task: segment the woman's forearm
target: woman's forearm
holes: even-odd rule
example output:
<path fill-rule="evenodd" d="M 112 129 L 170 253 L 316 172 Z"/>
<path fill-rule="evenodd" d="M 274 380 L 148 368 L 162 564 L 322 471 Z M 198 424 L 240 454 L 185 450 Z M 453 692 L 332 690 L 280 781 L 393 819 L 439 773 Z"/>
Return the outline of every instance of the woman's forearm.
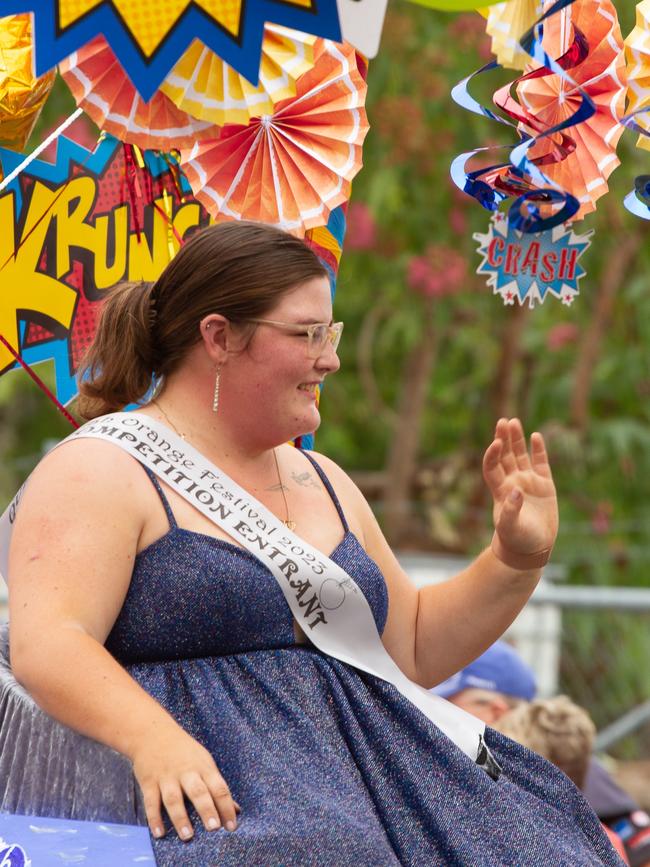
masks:
<path fill-rule="evenodd" d="M 529 599 L 540 578 L 541 570 L 521 571 L 505 566 L 488 547 L 462 572 L 449 581 L 420 588 L 415 643 L 415 661 L 418 682 L 427 687 L 433 686 L 458 671 L 483 652 L 507 629 Z"/>
<path fill-rule="evenodd" d="M 44 710 L 56 719 L 83 734 L 107 745 L 132 759 L 141 741 L 179 727 L 173 719 L 126 671 L 99 642 L 85 632 L 73 626 L 62 626 L 33 641 L 12 641 L 11 660 L 14 675 Z"/>

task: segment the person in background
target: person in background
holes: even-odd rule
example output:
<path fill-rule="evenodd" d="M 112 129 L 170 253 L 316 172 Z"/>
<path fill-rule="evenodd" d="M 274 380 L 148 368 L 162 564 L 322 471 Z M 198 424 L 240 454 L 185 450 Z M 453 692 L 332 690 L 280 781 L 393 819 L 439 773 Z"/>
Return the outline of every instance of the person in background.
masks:
<path fill-rule="evenodd" d="M 499 640 L 492 645 L 479 657 L 463 669 L 444 681 L 432 690 L 436 694 L 446 699 L 482 720 L 489 725 L 493 725 L 505 714 L 521 703 L 532 701 L 537 691 L 536 679 L 532 670 L 507 642 Z"/>
<path fill-rule="evenodd" d="M 563 771 L 578 787 L 583 790 L 597 729 L 587 711 L 570 700 L 567 696 L 560 695 L 549 699 L 539 699 L 520 704 L 503 715 L 494 725 L 497 730 L 549 760 Z M 611 843 L 625 864 L 630 865 L 621 839 L 615 832 L 603 824 Z"/>
<path fill-rule="evenodd" d="M 434 688 L 433 692 L 445 698 L 481 719 L 496 729 L 503 716 L 518 706 L 529 703 L 534 699 L 537 689 L 534 673 L 511 645 L 504 641 L 497 641 L 482 655 L 469 665 Z M 601 821 L 621 838 L 631 867 L 650 867 L 650 817 L 626 792 L 621 789 L 595 757 L 591 756 L 581 788 L 588 802 Z"/>

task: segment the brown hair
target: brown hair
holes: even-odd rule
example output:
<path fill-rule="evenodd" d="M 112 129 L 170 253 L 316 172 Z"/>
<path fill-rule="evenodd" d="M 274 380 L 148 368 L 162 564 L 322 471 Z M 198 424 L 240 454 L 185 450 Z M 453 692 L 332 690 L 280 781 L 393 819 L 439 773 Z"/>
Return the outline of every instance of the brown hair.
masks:
<path fill-rule="evenodd" d="M 583 786 L 596 732 L 595 726 L 586 710 L 577 705 L 566 696 L 562 695 L 549 699 L 541 699 L 519 705 L 493 724 L 494 728 L 548 759 L 561 769 L 579 787 Z"/>
<path fill-rule="evenodd" d="M 199 323 L 209 313 L 219 313 L 235 324 L 250 318 L 262 318 L 286 292 L 315 277 L 327 276 L 327 270 L 312 250 L 301 240 L 271 226 L 246 222 L 230 222 L 211 226 L 197 233 L 178 252 L 155 283 L 122 283 L 109 290 L 104 299 L 96 334 L 79 367 L 79 415 L 88 419 L 119 409 L 142 398 L 151 386 L 152 374 L 163 377 L 173 372 L 193 345 L 200 340 Z"/>

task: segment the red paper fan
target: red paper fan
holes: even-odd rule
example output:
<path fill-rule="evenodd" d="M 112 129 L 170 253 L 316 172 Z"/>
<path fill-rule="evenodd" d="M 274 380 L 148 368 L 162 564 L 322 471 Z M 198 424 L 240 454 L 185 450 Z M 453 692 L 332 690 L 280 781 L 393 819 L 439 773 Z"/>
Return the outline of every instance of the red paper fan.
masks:
<path fill-rule="evenodd" d="M 300 236 L 309 228 L 326 224 L 330 211 L 349 198 L 350 182 L 362 166 L 362 144 L 369 127 L 364 107 L 366 85 L 358 69 L 354 50 L 348 45 L 319 40 L 315 48 L 315 66 L 298 79 L 296 96 L 278 104 L 274 114 L 252 119 L 247 126 L 225 125 L 218 140 L 198 142 L 191 148 L 181 149 L 181 164 L 195 195 L 216 219 L 249 219 L 273 224 Z"/>

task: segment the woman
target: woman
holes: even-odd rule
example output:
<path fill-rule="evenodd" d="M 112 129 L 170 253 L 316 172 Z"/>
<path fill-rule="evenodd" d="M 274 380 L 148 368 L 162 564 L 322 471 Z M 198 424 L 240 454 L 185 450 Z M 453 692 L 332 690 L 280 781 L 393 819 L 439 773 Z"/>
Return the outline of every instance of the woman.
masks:
<path fill-rule="evenodd" d="M 275 865 L 518 864 L 611 864 L 614 860 L 590 810 L 553 769 L 492 732 L 486 735 L 505 772 L 496 783 L 392 686 L 315 650 L 292 618 L 280 589 L 266 567 L 178 494 L 110 442 L 76 438 L 52 451 L 35 470 L 19 505 L 10 558 L 11 661 L 17 677 L 51 716 L 129 757 L 142 792 L 159 865 Z M 351 575 L 368 600 L 385 649 L 410 679 L 429 688 L 466 664 L 499 637 L 529 597 L 556 536 L 558 505 L 541 437 L 533 433 L 530 455 L 518 420 L 500 420 L 484 461 L 485 477 L 494 497 L 495 541 L 462 573 L 447 584 L 416 591 L 392 555 L 361 493 L 331 460 L 290 447 L 287 442 L 318 427 L 317 387 L 340 366 L 336 353 L 341 326 L 333 323 L 327 271 L 303 243 L 270 227 L 234 222 L 205 229 L 183 248 L 154 285 L 121 286 L 108 296 L 81 383 L 81 411 L 88 419 L 123 407 L 146 394 L 153 370 L 162 387 L 140 413 L 180 436 L 295 532 Z"/>

